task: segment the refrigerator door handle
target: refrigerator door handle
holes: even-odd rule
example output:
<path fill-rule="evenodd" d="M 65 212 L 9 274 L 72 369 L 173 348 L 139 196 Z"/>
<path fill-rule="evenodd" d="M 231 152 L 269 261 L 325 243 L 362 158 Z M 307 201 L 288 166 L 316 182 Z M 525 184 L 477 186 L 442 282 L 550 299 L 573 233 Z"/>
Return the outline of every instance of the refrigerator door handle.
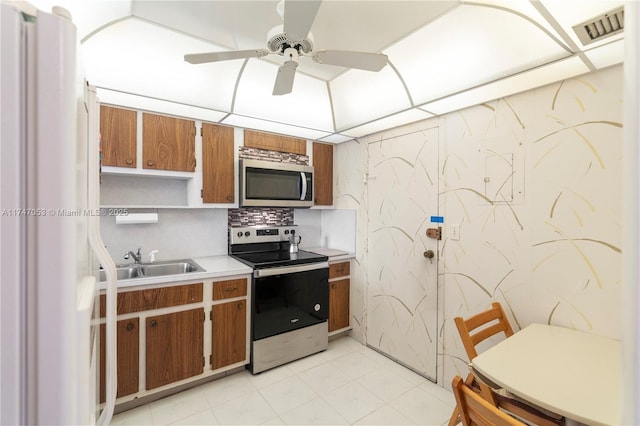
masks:
<path fill-rule="evenodd" d="M 116 359 L 117 354 L 116 345 L 116 315 L 117 275 L 115 263 L 105 247 L 100 234 L 100 215 L 89 216 L 88 237 L 93 252 L 105 271 L 106 277 L 106 357 L 104 361 L 106 366 L 106 398 L 104 408 L 96 423 L 100 425 L 105 425 L 109 424 L 113 415 L 117 390 Z M 89 138 L 87 151 L 88 155 L 88 192 L 87 196 L 89 208 L 94 211 L 99 209 L 100 174 L 99 129 L 100 112 L 98 99 L 94 87 L 86 86 L 85 100 L 87 104 L 89 120 L 88 127 Z"/>

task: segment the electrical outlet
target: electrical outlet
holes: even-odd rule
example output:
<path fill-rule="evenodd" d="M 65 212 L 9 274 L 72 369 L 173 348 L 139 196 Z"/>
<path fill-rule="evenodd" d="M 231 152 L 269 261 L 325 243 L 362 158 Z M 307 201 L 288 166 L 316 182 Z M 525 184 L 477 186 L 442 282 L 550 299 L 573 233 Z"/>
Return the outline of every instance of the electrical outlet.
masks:
<path fill-rule="evenodd" d="M 450 227 L 450 238 L 453 240 L 459 240 L 460 238 L 460 225 L 458 224 L 451 224 Z"/>

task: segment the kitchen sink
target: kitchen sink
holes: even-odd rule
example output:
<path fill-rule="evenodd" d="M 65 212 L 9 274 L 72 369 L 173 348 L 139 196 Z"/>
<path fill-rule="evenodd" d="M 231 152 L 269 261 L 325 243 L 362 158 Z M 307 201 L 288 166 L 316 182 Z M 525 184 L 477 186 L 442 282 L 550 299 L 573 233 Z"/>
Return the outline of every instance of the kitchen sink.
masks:
<path fill-rule="evenodd" d="M 144 276 L 149 277 L 158 276 L 179 274 L 202 271 L 203 269 L 193 262 L 183 261 L 185 262 L 166 263 L 162 264 L 144 265 L 141 268 Z"/>
<path fill-rule="evenodd" d="M 124 280 L 149 277 L 155 277 L 171 275 L 176 275 L 195 272 L 204 272 L 205 270 L 193 260 L 187 259 L 188 260 L 167 261 L 151 263 L 134 264 L 116 267 L 117 276 L 117 280 Z M 100 270 L 100 281 L 106 281 L 106 274 L 104 270 Z"/>
<path fill-rule="evenodd" d="M 140 272 L 138 268 L 131 266 L 133 267 L 120 267 L 116 268 L 117 276 L 117 280 L 125 280 L 134 278 L 138 277 Z M 106 281 L 106 274 L 104 270 L 100 270 L 100 281 Z"/>

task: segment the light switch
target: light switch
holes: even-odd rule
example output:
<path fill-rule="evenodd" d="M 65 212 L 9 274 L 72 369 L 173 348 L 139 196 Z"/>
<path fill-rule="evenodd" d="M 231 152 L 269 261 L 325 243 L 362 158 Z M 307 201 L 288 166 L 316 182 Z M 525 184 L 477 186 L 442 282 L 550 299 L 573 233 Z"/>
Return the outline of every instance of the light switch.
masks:
<path fill-rule="evenodd" d="M 450 227 L 450 238 L 453 240 L 459 240 L 460 238 L 460 225 L 458 224 L 451 224 Z"/>

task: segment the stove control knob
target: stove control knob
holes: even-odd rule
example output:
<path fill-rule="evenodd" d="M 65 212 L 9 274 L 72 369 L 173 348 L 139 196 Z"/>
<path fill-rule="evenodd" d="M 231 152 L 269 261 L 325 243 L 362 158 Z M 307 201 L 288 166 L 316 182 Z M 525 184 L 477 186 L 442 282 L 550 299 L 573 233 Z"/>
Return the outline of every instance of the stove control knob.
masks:
<path fill-rule="evenodd" d="M 287 228 L 284 232 L 285 235 L 289 234 L 289 230 Z"/>
<path fill-rule="evenodd" d="M 243 233 L 242 232 L 238 232 L 237 235 L 238 237 L 242 237 Z"/>
<path fill-rule="evenodd" d="M 247 231 L 244 233 L 245 237 L 249 237 L 250 236 L 250 232 L 248 231 Z"/>

